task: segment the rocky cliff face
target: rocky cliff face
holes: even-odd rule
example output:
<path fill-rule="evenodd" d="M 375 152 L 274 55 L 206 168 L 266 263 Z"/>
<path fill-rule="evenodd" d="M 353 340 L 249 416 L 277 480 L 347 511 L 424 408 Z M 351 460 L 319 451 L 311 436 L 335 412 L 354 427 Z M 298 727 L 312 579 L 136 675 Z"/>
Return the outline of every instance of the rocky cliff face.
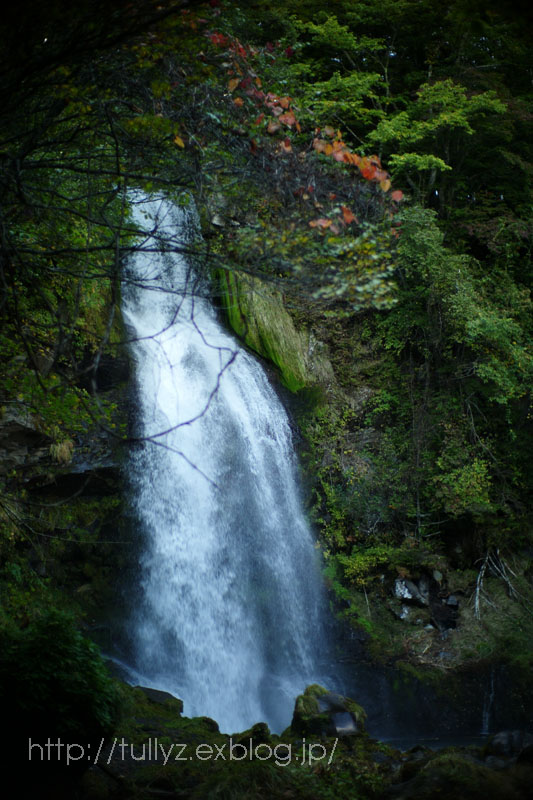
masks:
<path fill-rule="evenodd" d="M 292 393 L 314 385 L 328 386 L 336 381 L 326 346 L 316 338 L 311 328 L 307 326 L 296 326 L 291 316 L 284 306 L 282 294 L 272 285 L 245 274 L 238 275 L 228 270 L 219 270 L 216 276 L 220 290 L 222 306 L 230 326 L 250 349 L 271 362 L 278 368 L 282 382 Z"/>
<path fill-rule="evenodd" d="M 435 724 L 440 714 L 445 728 L 446 703 L 453 704 L 449 725 L 482 726 L 482 713 L 488 725 L 525 724 L 533 699 L 527 687 L 527 674 L 517 665 L 503 667 L 508 655 L 504 645 L 512 617 L 522 618 L 524 610 L 504 579 L 505 563 L 484 573 L 484 588 L 492 601 L 479 610 L 479 577 L 468 565 L 471 531 L 459 531 L 440 546 L 435 540 L 417 541 L 408 529 L 397 540 L 384 531 L 394 515 L 394 507 L 383 503 L 383 482 L 391 479 L 381 470 L 386 451 L 387 406 L 380 399 L 384 391 L 376 389 L 376 378 L 383 366 L 382 354 L 365 329 L 365 317 L 345 320 L 327 318 L 255 278 L 241 277 L 226 271 L 218 275 L 223 308 L 229 324 L 245 344 L 277 367 L 282 382 L 294 395 L 287 397 L 303 433 L 302 455 L 308 488 L 314 491 L 313 512 L 326 562 L 326 578 L 336 598 L 337 612 L 346 624 L 347 648 L 352 634 L 366 642 L 358 657 L 400 672 L 388 676 L 392 686 L 397 681 L 399 693 L 410 692 L 411 681 L 424 683 L 428 693 L 425 701 L 435 707 Z M 517 581 L 529 591 L 519 564 L 513 564 Z M 434 693 L 438 686 L 438 695 L 447 697 L 442 706 Z"/>
<path fill-rule="evenodd" d="M 46 434 L 37 415 L 30 413 L 21 402 L 13 401 L 4 407 L 0 416 L 0 480 L 3 485 L 1 511 L 3 525 L 8 532 L 4 539 L 2 554 L 10 595 L 9 610 L 16 618 L 25 599 L 25 585 L 32 585 L 32 603 L 56 603 L 87 615 L 87 625 L 97 615 L 112 591 L 114 579 L 124 561 L 124 548 L 114 544 L 119 538 L 123 482 L 121 467 L 121 429 L 124 423 L 127 364 L 123 357 L 114 362 L 109 355 L 105 360 L 107 376 L 98 377 L 97 392 L 111 410 L 106 419 L 106 428 L 94 425 L 67 437 L 58 425 Z M 13 582 L 13 571 L 19 579 Z"/>

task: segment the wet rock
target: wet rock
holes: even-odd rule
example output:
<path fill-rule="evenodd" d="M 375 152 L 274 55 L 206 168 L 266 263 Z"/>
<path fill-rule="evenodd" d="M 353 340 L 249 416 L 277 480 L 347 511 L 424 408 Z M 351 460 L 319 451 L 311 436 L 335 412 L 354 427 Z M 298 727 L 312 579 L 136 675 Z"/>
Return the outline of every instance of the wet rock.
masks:
<path fill-rule="evenodd" d="M 51 440 L 39 431 L 31 416 L 24 411 L 13 406 L 3 410 L 0 420 L 0 475 L 8 474 L 11 470 L 23 467 L 32 466 L 50 461 L 49 449 Z"/>
<path fill-rule="evenodd" d="M 341 712 L 336 712 L 331 714 L 331 719 L 335 728 L 335 732 L 340 736 L 357 733 L 358 731 L 358 726 L 351 712 L 343 711 Z"/>
<path fill-rule="evenodd" d="M 523 795 L 516 791 L 507 775 L 491 769 L 467 754 L 444 752 L 428 758 L 424 756 L 420 761 L 405 766 L 400 774 L 403 782 L 390 787 L 387 793 L 389 797 L 395 797 L 404 800 L 433 800 L 437 797 L 443 800 L 493 800 L 517 800 Z M 414 777 L 404 780 L 414 772 Z"/>
<path fill-rule="evenodd" d="M 80 385 L 90 393 L 97 392 L 106 392 L 128 381 L 130 374 L 130 363 L 127 357 L 118 357 L 107 354 L 103 354 L 100 358 L 96 371 L 93 367 L 93 357 L 89 357 L 83 362 L 81 370 L 82 374 Z"/>
<path fill-rule="evenodd" d="M 183 701 L 168 692 L 159 690 L 150 687 L 138 686 L 136 688 L 142 691 L 150 702 L 168 707 L 174 706 L 174 710 L 179 714 L 181 714 L 183 710 Z"/>
<path fill-rule="evenodd" d="M 440 632 L 445 632 L 450 629 L 455 629 L 457 626 L 457 620 L 458 612 L 456 607 L 447 605 L 445 601 L 433 603 L 431 607 L 431 622 Z"/>
<path fill-rule="evenodd" d="M 449 606 L 457 608 L 459 604 L 457 597 L 451 593 L 446 600 L 446 604 Z"/>
<path fill-rule="evenodd" d="M 425 604 L 429 604 L 429 579 L 424 575 L 418 580 L 418 590 Z"/>
<path fill-rule="evenodd" d="M 213 733 L 219 733 L 219 725 L 215 720 L 211 718 L 206 716 L 201 717 L 195 718 L 209 731 Z"/>
<path fill-rule="evenodd" d="M 298 696 L 296 700 L 291 727 L 294 733 L 302 735 L 329 736 L 345 736 L 363 732 L 366 713 L 355 701 L 330 691 L 316 684 L 307 687 L 304 694 Z"/>
<path fill-rule="evenodd" d="M 519 756 L 525 749 L 533 746 L 533 736 L 522 730 L 505 730 L 495 734 L 488 743 L 485 748 L 485 752 L 486 756 L 495 756 L 501 758 L 510 758 Z"/>
<path fill-rule="evenodd" d="M 392 613 L 397 619 L 402 620 L 408 620 L 410 616 L 410 609 L 407 605 L 403 604 L 399 607 L 392 603 L 389 606 Z"/>
<path fill-rule="evenodd" d="M 402 578 L 395 579 L 394 590 L 394 594 L 396 598 L 424 606 L 428 606 L 429 587 L 426 581 L 424 585 L 424 591 L 426 592 L 426 596 L 424 596 L 416 584 L 410 580 Z"/>
<path fill-rule="evenodd" d="M 236 739 L 238 743 L 247 746 L 251 743 L 252 749 L 261 744 L 269 744 L 271 741 L 271 735 L 269 727 L 266 723 L 261 722 L 255 724 L 249 729 L 240 734 Z"/>

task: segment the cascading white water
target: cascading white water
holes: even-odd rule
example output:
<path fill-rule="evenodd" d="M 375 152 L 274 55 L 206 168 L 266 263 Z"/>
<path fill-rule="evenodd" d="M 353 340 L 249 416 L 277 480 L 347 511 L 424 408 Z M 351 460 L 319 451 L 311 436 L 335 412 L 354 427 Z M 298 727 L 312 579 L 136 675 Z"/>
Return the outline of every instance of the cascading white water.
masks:
<path fill-rule="evenodd" d="M 141 562 L 142 599 L 132 621 L 137 678 L 183 698 L 187 715 L 209 715 L 217 720 L 222 730 L 234 733 L 262 720 L 278 732 L 289 723 L 295 696 L 309 683 L 320 679 L 319 659 L 326 653 L 321 625 L 322 589 L 313 540 L 301 507 L 288 416 L 257 361 L 239 347 L 234 338 L 224 330 L 208 300 L 202 298 L 187 260 L 181 255 L 139 251 L 131 261 L 123 288 L 123 314 L 131 336 L 136 370 L 137 434 L 147 440 L 131 454 L 129 469 L 136 516 L 146 541 Z M 166 201 L 152 200 L 137 204 L 134 219 L 147 230 L 184 238 L 192 215 Z M 155 249 L 158 237 L 147 236 L 145 249 Z"/>

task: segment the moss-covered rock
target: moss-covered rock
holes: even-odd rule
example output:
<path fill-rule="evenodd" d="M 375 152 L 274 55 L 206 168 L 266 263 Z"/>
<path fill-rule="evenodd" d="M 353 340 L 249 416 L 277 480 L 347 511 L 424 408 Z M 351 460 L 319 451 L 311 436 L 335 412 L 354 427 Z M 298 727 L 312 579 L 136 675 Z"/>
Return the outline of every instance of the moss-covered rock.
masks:
<path fill-rule="evenodd" d="M 402 800 L 432 800 L 436 795 L 443 800 L 487 800 L 516 800 L 525 796 L 513 784 L 511 776 L 491 769 L 463 753 L 445 752 L 423 763 L 415 777 L 408 781 L 392 788 L 389 795 Z"/>
<path fill-rule="evenodd" d="M 218 270 L 217 277 L 222 304 L 230 326 L 248 347 L 277 366 L 280 371 L 282 382 L 293 393 L 305 387 L 333 379 L 333 371 L 326 354 L 321 351 L 321 346 L 306 329 L 297 330 L 291 317 L 284 305 L 282 296 L 277 289 L 254 277 L 225 270 Z"/>
<path fill-rule="evenodd" d="M 294 733 L 302 735 L 329 736 L 339 736 L 363 732 L 366 714 L 363 708 L 353 700 L 331 692 L 316 683 L 307 687 L 304 693 L 298 696 L 296 700 L 291 725 L 291 729 Z"/>

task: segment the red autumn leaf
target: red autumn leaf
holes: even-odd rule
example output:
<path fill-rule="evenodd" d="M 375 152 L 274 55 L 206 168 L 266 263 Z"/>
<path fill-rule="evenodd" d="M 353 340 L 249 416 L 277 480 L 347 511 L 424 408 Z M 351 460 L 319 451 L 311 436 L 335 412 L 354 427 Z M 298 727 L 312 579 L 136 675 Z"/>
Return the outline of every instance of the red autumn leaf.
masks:
<path fill-rule="evenodd" d="M 257 150 L 257 144 L 255 140 L 253 139 L 251 139 L 250 146 L 250 150 L 254 155 Z"/>
<path fill-rule="evenodd" d="M 263 120 L 266 114 L 262 113 L 254 120 L 254 125 L 260 125 Z"/>
<path fill-rule="evenodd" d="M 369 180 L 369 181 L 374 179 L 376 172 L 376 168 L 368 164 L 361 169 L 361 174 L 365 179 Z"/>
<path fill-rule="evenodd" d="M 209 35 L 211 42 L 216 46 L 226 46 L 228 42 L 228 37 L 223 34 L 219 32 L 216 32 Z"/>
<path fill-rule="evenodd" d="M 400 190 L 395 190 L 391 195 L 392 199 L 396 202 L 400 202 L 402 201 L 404 196 L 402 191 Z"/>
<path fill-rule="evenodd" d="M 290 140 L 287 138 L 280 143 L 281 152 L 288 153 L 292 151 L 292 146 Z"/>
<path fill-rule="evenodd" d="M 343 222 L 347 225 L 356 220 L 355 216 L 350 208 L 342 204 L 341 208 L 343 216 Z"/>
<path fill-rule="evenodd" d="M 285 54 L 289 59 L 294 53 L 294 49 L 290 46 L 289 46 L 284 50 Z"/>

